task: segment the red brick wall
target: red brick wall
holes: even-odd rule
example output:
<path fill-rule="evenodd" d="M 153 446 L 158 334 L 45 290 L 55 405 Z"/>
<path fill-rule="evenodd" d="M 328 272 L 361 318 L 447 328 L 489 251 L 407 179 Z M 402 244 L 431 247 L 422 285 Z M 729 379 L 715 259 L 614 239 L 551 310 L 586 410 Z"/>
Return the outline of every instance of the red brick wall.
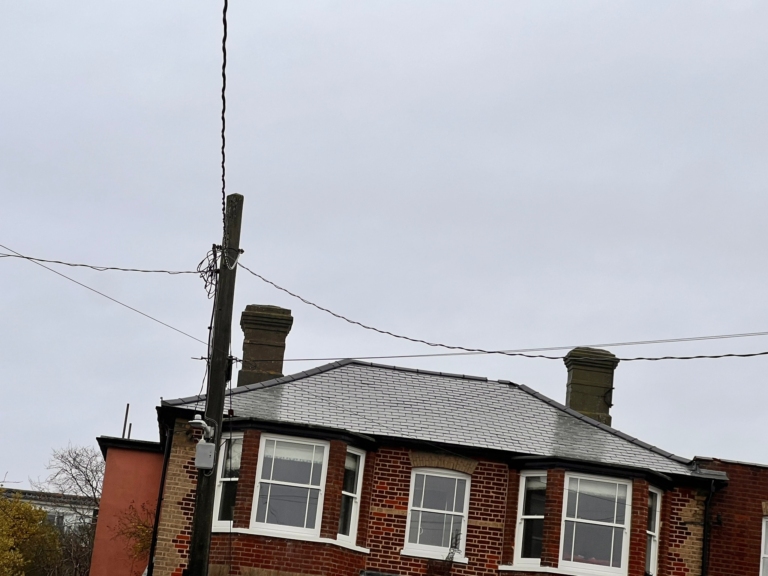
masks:
<path fill-rule="evenodd" d="M 547 473 L 547 480 L 544 522 L 541 567 L 557 567 L 559 563 L 561 526 L 565 480 L 565 471 L 561 469 L 550 469 Z"/>
<path fill-rule="evenodd" d="M 258 430 L 249 429 L 244 433 L 240 472 L 235 503 L 233 526 L 237 528 L 249 528 L 250 522 L 255 485 L 261 434 Z"/>
<path fill-rule="evenodd" d="M 148 558 L 134 559 L 129 556 L 130 542 L 116 534 L 121 517 L 132 506 L 139 511 L 144 507 L 152 512 L 156 509 L 163 465 L 163 454 L 159 452 L 150 452 L 128 448 L 110 447 L 107 452 L 105 473 L 90 568 L 90 576 L 139 576 L 147 566 Z"/>
<path fill-rule="evenodd" d="M 320 537 L 335 539 L 338 533 L 346 455 L 347 444 L 341 441 L 332 440 L 330 446 L 324 493 L 322 520 L 320 530 Z"/>
<path fill-rule="evenodd" d="M 731 463 L 715 460 L 701 462 L 702 467 L 726 472 L 729 478 L 728 486 L 717 492 L 712 499 L 710 520 L 712 521 L 710 543 L 709 576 L 756 576 L 759 572 L 761 537 L 762 539 L 763 502 L 768 502 L 768 467 Z"/>
<path fill-rule="evenodd" d="M 514 559 L 514 550 L 516 533 L 517 517 L 517 513 L 520 485 L 520 473 L 516 470 L 509 470 L 507 484 L 506 506 L 502 552 L 502 564 L 512 564 Z"/>
<path fill-rule="evenodd" d="M 649 483 L 644 480 L 634 480 L 632 487 L 631 516 L 630 526 L 629 549 L 628 576 L 644 576 L 645 571 L 647 544 L 648 506 L 649 490 Z"/>
<path fill-rule="evenodd" d="M 368 537 L 369 523 L 371 512 L 371 505 L 374 477 L 374 473 L 376 462 L 376 452 L 368 452 L 365 457 L 364 469 L 361 490 L 361 498 L 359 512 L 357 539 L 357 546 L 366 547 Z"/>
<path fill-rule="evenodd" d="M 365 554 L 342 548 L 335 545 L 246 534 L 214 534 L 211 543 L 210 564 L 217 565 L 232 566 L 231 574 L 236 575 L 249 574 L 248 568 L 257 568 L 278 571 L 282 573 L 318 576 L 357 576 L 365 564 Z"/>
<path fill-rule="evenodd" d="M 408 575 L 426 574 L 426 559 L 408 557 L 400 554 L 406 538 L 406 524 L 411 473 L 412 468 L 408 449 L 382 448 L 377 452 L 374 475 L 375 481 L 371 502 L 367 544 L 371 551 L 365 568 L 371 570 Z M 501 560 L 506 515 L 508 472 L 506 464 L 481 460 L 471 477 L 468 516 L 466 555 L 469 560 L 467 565 L 455 564 L 451 573 L 458 575 L 495 575 Z"/>
<path fill-rule="evenodd" d="M 301 575 L 355 576 L 363 569 L 413 576 L 426 574 L 427 560 L 400 555 L 406 539 L 406 525 L 412 465 L 409 449 L 388 447 L 366 455 L 358 528 L 358 545 L 369 548 L 370 555 L 327 543 L 308 542 L 247 534 L 215 534 L 213 538 L 211 564 L 232 566 L 232 575 L 260 576 L 274 570 Z M 469 564 L 455 564 L 451 574 L 458 576 L 488 576 L 498 574 L 498 565 L 513 560 L 520 473 L 508 469 L 505 463 L 479 459 L 472 475 L 468 516 L 466 554 Z M 194 504 L 194 442 L 181 424 L 176 431 L 166 487 L 168 500 L 161 515 L 161 528 L 158 543 L 163 568 L 157 575 L 169 576 L 184 567 L 191 509 Z M 699 576 L 701 567 L 703 504 L 706 493 L 691 488 L 679 488 L 666 492 L 662 501 L 662 528 L 659 556 L 659 576 Z M 561 523 L 565 478 L 565 469 L 549 469 L 546 496 L 542 566 L 552 568 L 559 564 Z M 346 449 L 345 442 L 331 441 L 321 526 L 321 537 L 335 539 L 338 526 Z M 235 510 L 235 528 L 248 528 L 250 521 L 260 436 L 257 430 L 245 432 L 243 456 Z M 642 576 L 644 572 L 648 483 L 637 479 L 633 485 L 630 545 L 629 576 Z M 757 536 L 752 531 L 744 540 L 744 550 L 755 548 L 747 562 L 755 563 L 754 554 L 759 554 L 759 536 L 762 493 L 756 488 L 750 495 L 749 518 L 757 518 Z M 733 502 L 721 494 L 724 513 L 733 513 L 734 531 L 742 516 L 734 513 L 743 503 L 736 491 Z M 763 476 L 745 472 L 744 485 L 759 486 Z M 735 576 L 742 573 L 712 571 L 711 576 Z M 724 546 L 713 558 L 725 557 L 726 550 Z"/>

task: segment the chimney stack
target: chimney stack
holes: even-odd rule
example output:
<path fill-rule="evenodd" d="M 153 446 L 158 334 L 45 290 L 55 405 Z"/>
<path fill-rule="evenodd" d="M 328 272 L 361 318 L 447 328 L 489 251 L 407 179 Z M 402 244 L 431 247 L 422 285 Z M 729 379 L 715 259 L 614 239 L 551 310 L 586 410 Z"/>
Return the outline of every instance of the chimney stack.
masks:
<path fill-rule="evenodd" d="M 612 405 L 614 371 L 619 362 L 615 355 L 605 350 L 585 347 L 576 347 L 565 356 L 564 361 L 568 371 L 566 406 L 606 425 L 611 425 L 610 409 Z"/>
<path fill-rule="evenodd" d="M 285 342 L 293 323 L 291 311 L 280 307 L 267 305 L 247 305 L 241 316 L 241 326 L 244 332 L 243 353 L 243 367 L 239 372 L 237 386 L 241 386 L 261 382 L 282 376 L 285 347 Z"/>

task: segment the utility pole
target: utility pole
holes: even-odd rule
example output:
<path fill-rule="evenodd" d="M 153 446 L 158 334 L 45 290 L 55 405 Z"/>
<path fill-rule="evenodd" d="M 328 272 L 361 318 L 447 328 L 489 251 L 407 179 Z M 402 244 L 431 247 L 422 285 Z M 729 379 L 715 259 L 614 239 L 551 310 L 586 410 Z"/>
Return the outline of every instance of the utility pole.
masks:
<path fill-rule="evenodd" d="M 215 299 L 215 305 L 210 365 L 206 401 L 205 420 L 209 423 L 215 422 L 215 446 L 216 462 L 222 435 L 222 423 L 229 363 L 229 355 L 236 274 L 236 262 L 240 252 L 239 246 L 240 240 L 242 211 L 244 198 L 238 194 L 232 194 L 226 197 L 226 224 L 222 246 Z M 207 576 L 216 482 L 216 465 L 212 470 L 198 470 L 196 500 L 190 543 L 188 566 L 184 576 Z"/>

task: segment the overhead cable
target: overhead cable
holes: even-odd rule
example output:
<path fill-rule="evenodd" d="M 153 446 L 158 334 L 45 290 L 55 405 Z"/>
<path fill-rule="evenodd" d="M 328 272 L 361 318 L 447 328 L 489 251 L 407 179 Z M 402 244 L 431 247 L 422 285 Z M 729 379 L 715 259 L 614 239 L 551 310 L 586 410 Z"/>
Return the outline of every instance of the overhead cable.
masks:
<path fill-rule="evenodd" d="M 14 253 L 14 254 L 27 260 L 84 288 L 128 309 L 149 319 L 202 344 L 208 344 L 208 343 L 150 315 L 135 308 L 91 287 L 76 280 L 43 264 L 37 260 L 24 257 L 17 252 L 7 247 L 0 244 L 0 247 Z"/>
<path fill-rule="evenodd" d="M 171 275 L 192 274 L 199 274 L 200 272 L 196 270 L 180 270 L 146 269 L 126 268 L 106 266 L 99 266 L 87 264 L 66 262 L 64 261 L 36 258 L 20 254 L 0 244 L 3 249 L 15 252 L 12 254 L 0 253 L 0 258 L 5 257 L 18 258 L 28 260 L 39 263 L 47 263 L 58 264 L 73 267 L 80 267 L 87 268 L 98 271 L 118 271 L 127 272 L 150 273 L 162 273 Z"/>
<path fill-rule="evenodd" d="M 510 350 L 489 350 L 478 348 L 471 348 L 428 341 L 407 336 L 380 329 L 349 318 L 317 304 L 281 286 L 250 269 L 241 263 L 237 263 L 240 267 L 264 282 L 306 304 L 346 322 L 368 330 L 395 338 L 434 347 L 461 351 L 449 353 L 409 355 L 399 355 L 356 357 L 358 359 L 385 359 L 471 355 L 499 355 L 560 360 L 565 357 L 539 354 L 532 354 L 532 352 L 539 352 L 571 349 L 579 346 L 594 347 L 609 347 L 656 344 L 695 341 L 764 336 L 768 336 L 768 332 L 759 332 L 679 338 L 610 343 L 533 348 Z M 622 361 L 633 361 L 646 360 L 651 361 L 676 359 L 680 360 L 734 357 L 748 357 L 766 355 L 768 351 L 750 354 L 738 354 L 683 356 L 647 357 L 623 358 Z M 314 358 L 312 359 L 291 359 L 285 361 L 336 361 L 344 358 Z"/>

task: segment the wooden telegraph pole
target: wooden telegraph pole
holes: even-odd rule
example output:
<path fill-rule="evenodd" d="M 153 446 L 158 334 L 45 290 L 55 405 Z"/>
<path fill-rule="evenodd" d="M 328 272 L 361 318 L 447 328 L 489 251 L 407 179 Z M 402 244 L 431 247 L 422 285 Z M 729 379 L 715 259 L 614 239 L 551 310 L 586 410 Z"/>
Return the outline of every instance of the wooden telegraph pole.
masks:
<path fill-rule="evenodd" d="M 215 299 L 215 305 L 210 365 L 206 401 L 205 418 L 208 423 L 215 422 L 215 445 L 216 463 L 218 456 L 218 451 L 222 436 L 222 423 L 228 371 L 237 259 L 240 253 L 239 245 L 240 241 L 242 211 L 244 198 L 238 194 L 232 194 L 226 197 L 226 227 L 223 240 Z M 196 500 L 190 543 L 188 566 L 185 572 L 186 576 L 207 576 L 216 482 L 216 465 L 212 470 L 198 470 Z"/>

